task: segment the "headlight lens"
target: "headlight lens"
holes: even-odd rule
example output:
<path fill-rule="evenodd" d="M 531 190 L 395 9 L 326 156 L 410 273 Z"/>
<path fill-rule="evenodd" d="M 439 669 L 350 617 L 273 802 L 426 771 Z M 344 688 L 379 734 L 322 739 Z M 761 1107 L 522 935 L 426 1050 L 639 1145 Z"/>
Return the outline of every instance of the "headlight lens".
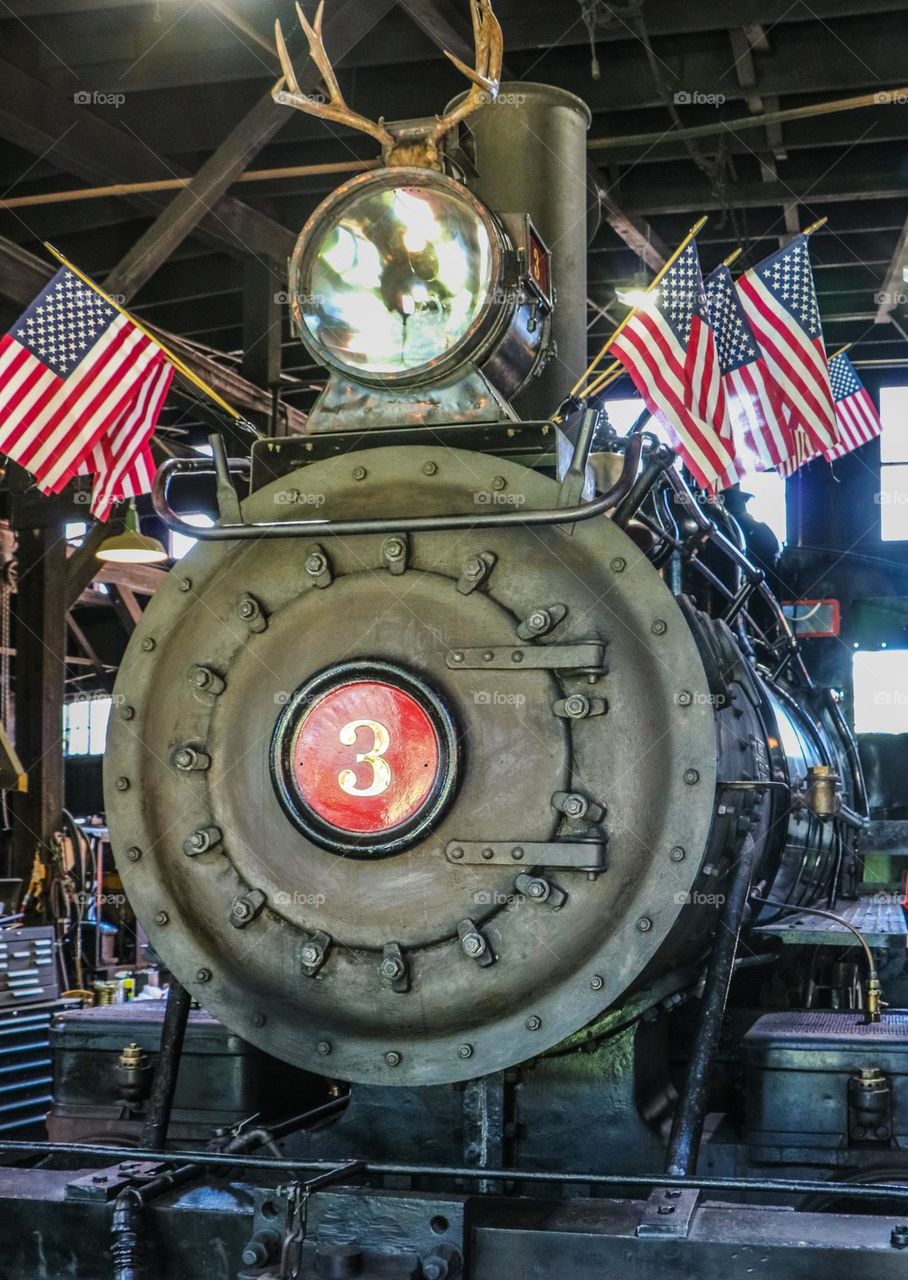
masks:
<path fill-rule="evenodd" d="M 307 255 L 306 278 L 298 282 L 302 292 L 298 315 L 309 337 L 337 363 L 370 375 L 405 374 L 437 361 L 462 340 L 481 313 L 492 287 L 493 253 L 489 230 L 468 199 L 451 184 L 442 188 L 430 186 L 371 187 L 357 193 L 337 213 L 335 222 L 319 232 Z"/>

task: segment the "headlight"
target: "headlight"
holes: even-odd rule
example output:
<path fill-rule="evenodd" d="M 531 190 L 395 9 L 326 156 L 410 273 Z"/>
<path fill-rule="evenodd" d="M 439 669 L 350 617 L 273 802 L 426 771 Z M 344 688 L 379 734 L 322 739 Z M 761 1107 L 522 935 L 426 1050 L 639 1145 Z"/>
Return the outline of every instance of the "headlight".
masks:
<path fill-rule="evenodd" d="M 290 268 L 291 306 L 300 337 L 319 360 L 359 383 L 418 385 L 435 382 L 467 363 L 481 365 L 501 344 L 527 300 L 523 248 L 520 252 L 502 222 L 462 184 L 444 175 L 421 169 L 387 169 L 361 175 L 342 186 L 315 211 L 300 236 Z M 527 371 L 533 360 L 520 359 Z"/>

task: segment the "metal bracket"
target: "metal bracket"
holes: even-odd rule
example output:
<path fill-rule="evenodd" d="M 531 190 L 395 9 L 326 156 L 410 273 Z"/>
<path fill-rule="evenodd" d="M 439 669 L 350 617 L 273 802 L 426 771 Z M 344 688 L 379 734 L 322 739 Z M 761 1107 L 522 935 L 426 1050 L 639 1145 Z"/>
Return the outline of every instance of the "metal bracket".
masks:
<path fill-rule="evenodd" d="M 448 668 L 473 669 L 512 670 L 526 669 L 579 672 L 598 675 L 604 674 L 605 643 L 597 641 L 561 645 L 557 644 L 497 647 L 489 646 L 449 650 L 445 657 Z"/>
<path fill-rule="evenodd" d="M 326 960 L 332 944 L 332 938 L 327 933 L 320 931 L 303 940 L 299 949 L 300 966 L 304 974 L 311 976 L 315 976 Z"/>
<path fill-rule="evenodd" d="M 395 942 L 389 942 L 384 945 L 382 959 L 379 968 L 379 973 L 382 980 L 393 991 L 399 993 L 407 993 L 410 988 L 410 977 L 408 964 L 399 944 Z"/>
<path fill-rule="evenodd" d="M 595 802 L 579 792 L 571 791 L 569 792 L 554 792 L 551 802 L 553 807 L 563 814 L 572 825 L 584 830 L 588 824 L 596 825 L 605 817 L 605 806 Z"/>
<path fill-rule="evenodd" d="M 636 1236 L 643 1239 L 688 1238 L 693 1218 L 700 1196 L 700 1190 L 662 1187 L 653 1190 L 646 1203 L 641 1220 L 636 1229 Z"/>
<path fill-rule="evenodd" d="M 252 595 L 245 593 L 239 597 L 236 608 L 237 614 L 251 632 L 260 633 L 266 630 L 268 624 L 267 618 L 259 601 Z"/>
<path fill-rule="evenodd" d="M 485 936 L 476 924 L 471 919 L 464 919 L 458 923 L 457 928 L 461 946 L 465 954 L 482 967 L 487 967 L 495 963 L 495 956 Z"/>
<path fill-rule="evenodd" d="M 567 607 L 562 604 L 554 604 L 549 606 L 536 608 L 517 626 L 516 633 L 519 639 L 527 641 L 540 637 L 549 633 L 567 616 Z"/>
<path fill-rule="evenodd" d="M 162 1172 L 168 1166 L 162 1162 L 125 1161 L 118 1165 L 85 1174 L 66 1184 L 65 1199 L 69 1201 L 94 1202 L 107 1203 L 114 1199 L 128 1186 L 150 1180 Z"/>
<path fill-rule="evenodd" d="M 445 848 L 446 860 L 456 864 L 479 865 L 519 865 L 551 867 L 582 870 L 603 870 L 605 866 L 605 843 L 601 840 L 578 840 L 571 842 L 489 842 L 451 841 Z"/>
<path fill-rule="evenodd" d="M 407 534 L 389 536 L 382 545 L 381 554 L 382 563 L 392 575 L 398 576 L 404 574 L 408 568 L 410 555 L 410 540 Z"/>
<path fill-rule="evenodd" d="M 243 928 L 255 920 L 265 907 L 267 900 L 265 893 L 257 888 L 253 888 L 243 895 L 238 895 L 233 901 L 229 917 L 231 925 L 238 929 Z"/>
<path fill-rule="evenodd" d="M 466 595 L 470 593 L 487 581 L 495 565 L 497 558 L 494 553 L 486 551 L 470 557 L 464 564 L 456 585 L 459 593 Z"/>
<path fill-rule="evenodd" d="M 306 573 L 312 581 L 313 585 L 318 588 L 328 588 L 333 581 L 333 575 L 329 558 L 323 547 L 319 544 L 311 544 L 305 549 L 304 564 Z"/>
<path fill-rule="evenodd" d="M 557 717 L 573 720 L 577 720 L 602 715 L 608 711 L 608 704 L 606 699 L 599 697 L 590 697 L 585 694 L 572 694 L 565 698 L 556 700 L 552 705 L 552 711 Z"/>
<path fill-rule="evenodd" d="M 552 910 L 559 910 L 567 900 L 567 894 L 549 881 L 540 876 L 534 876 L 528 873 L 522 873 L 515 878 L 515 889 L 534 904 L 546 906 Z"/>
<path fill-rule="evenodd" d="M 211 706 L 215 698 L 219 696 L 226 688 L 226 682 L 219 674 L 210 667 L 200 664 L 195 664 L 188 669 L 187 678 L 193 690 L 193 696 L 204 705 Z"/>

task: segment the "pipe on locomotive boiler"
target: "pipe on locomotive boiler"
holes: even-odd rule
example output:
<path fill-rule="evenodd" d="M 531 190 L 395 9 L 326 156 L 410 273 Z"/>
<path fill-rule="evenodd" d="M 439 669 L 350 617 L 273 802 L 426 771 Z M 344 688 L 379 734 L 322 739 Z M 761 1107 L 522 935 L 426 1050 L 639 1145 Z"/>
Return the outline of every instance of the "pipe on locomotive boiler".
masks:
<path fill-rule="evenodd" d="M 733 871 L 709 960 L 700 1013 L 682 1094 L 673 1121 L 666 1162 L 666 1173 L 671 1177 L 685 1177 L 695 1173 L 708 1096 L 713 1063 L 725 1012 L 741 928 L 748 901 L 754 864 L 755 848 L 753 839 L 749 834 L 743 841 L 737 864 Z"/>
<path fill-rule="evenodd" d="M 526 212 L 552 254 L 552 283 L 557 298 L 552 320 L 557 352 L 513 401 L 519 416 L 526 420 L 548 418 L 562 402 L 588 363 L 586 317 L 587 277 L 587 133 L 592 116 L 585 102 L 569 92 L 546 84 L 517 82 L 501 84 L 497 100 L 470 116 L 469 129 L 475 143 L 476 176 L 467 175 L 469 189 L 498 213 Z M 450 112 L 459 97 L 445 109 Z"/>

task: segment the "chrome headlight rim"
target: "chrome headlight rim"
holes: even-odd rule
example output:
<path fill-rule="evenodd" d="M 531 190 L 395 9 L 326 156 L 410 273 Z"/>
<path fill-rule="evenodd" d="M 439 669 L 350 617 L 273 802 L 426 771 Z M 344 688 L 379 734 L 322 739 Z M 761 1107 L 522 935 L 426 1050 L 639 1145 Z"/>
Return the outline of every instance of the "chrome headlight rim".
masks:
<path fill-rule="evenodd" d="M 343 184 L 324 200 L 309 217 L 298 238 L 289 266 L 290 306 L 295 330 L 302 343 L 317 361 L 351 381 L 372 387 L 409 387 L 436 384 L 466 365 L 480 366 L 505 333 L 519 301 L 518 281 L 506 279 L 508 259 L 516 255 L 506 230 L 496 215 L 461 182 L 446 175 L 413 166 L 366 171 Z M 302 300 L 312 295 L 308 286 L 325 233 L 336 223 L 343 209 L 371 188 L 377 192 L 419 186 L 454 197 L 467 207 L 484 227 L 490 248 L 489 284 L 477 313 L 465 332 L 442 354 L 426 362 L 398 371 L 371 371 L 342 359 L 308 329 L 303 317 Z"/>

